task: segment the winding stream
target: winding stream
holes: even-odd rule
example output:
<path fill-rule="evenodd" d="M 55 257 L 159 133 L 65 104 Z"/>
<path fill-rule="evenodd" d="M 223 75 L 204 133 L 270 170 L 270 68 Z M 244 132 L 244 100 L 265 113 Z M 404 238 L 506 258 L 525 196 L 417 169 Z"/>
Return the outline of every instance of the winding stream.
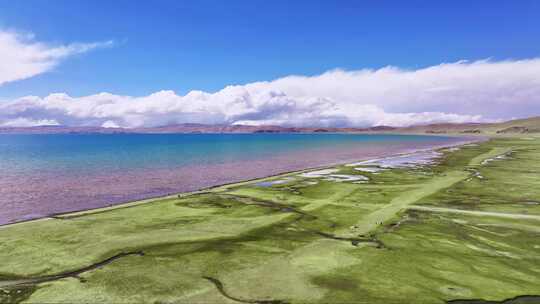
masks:
<path fill-rule="evenodd" d="M 79 279 L 82 283 L 85 279 L 80 278 L 79 275 L 96 269 L 107 265 L 121 258 L 132 255 L 142 256 L 145 254 L 141 251 L 135 251 L 133 252 L 122 252 L 110 257 L 106 259 L 82 268 L 74 270 L 51 275 L 33 277 L 17 279 L 9 280 L 0 280 L 0 287 L 14 287 L 24 285 L 36 285 L 41 283 L 48 282 L 70 277 Z"/>

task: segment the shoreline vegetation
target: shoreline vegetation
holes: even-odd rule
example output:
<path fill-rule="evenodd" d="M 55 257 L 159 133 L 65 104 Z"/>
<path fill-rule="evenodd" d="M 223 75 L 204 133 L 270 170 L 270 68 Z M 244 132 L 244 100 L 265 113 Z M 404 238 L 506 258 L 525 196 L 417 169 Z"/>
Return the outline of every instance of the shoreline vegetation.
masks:
<path fill-rule="evenodd" d="M 71 303 L 104 302 L 124 303 L 143 302 L 166 303 L 533 303 L 540 301 L 540 242 L 540 137 L 533 134 L 513 134 L 437 149 L 428 155 L 415 152 L 376 159 L 290 172 L 242 182 L 211 187 L 202 190 L 101 208 L 55 215 L 51 217 L 0 226 L 0 303 Z"/>

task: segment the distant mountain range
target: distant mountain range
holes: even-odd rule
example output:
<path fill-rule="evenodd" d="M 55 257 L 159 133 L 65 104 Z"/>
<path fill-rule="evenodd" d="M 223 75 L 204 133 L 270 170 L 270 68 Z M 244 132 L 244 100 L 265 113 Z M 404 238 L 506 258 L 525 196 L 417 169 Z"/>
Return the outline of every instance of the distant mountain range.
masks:
<path fill-rule="evenodd" d="M 411 133 L 444 134 L 509 134 L 532 133 L 540 133 L 540 116 L 538 117 L 534 117 L 523 119 L 519 119 L 498 123 L 471 123 L 453 124 L 447 123 L 413 126 L 395 129 L 400 133 Z"/>
<path fill-rule="evenodd" d="M 145 128 L 119 128 L 85 127 L 51 126 L 25 127 L 0 127 L 0 134 L 66 134 L 70 133 L 83 134 L 99 133 L 104 134 L 129 133 L 158 134 L 187 133 L 191 134 L 202 133 L 394 133 L 417 134 L 506 134 L 529 133 L 540 133 L 540 117 L 532 117 L 532 118 L 513 120 L 501 123 L 470 123 L 454 124 L 448 123 L 421 125 L 400 128 L 385 126 L 378 126 L 366 128 L 331 128 L 323 127 L 319 128 L 309 127 L 256 126 L 242 125 L 217 125 L 195 124 L 191 123 Z"/>
<path fill-rule="evenodd" d="M 368 128 L 319 128 L 297 127 L 287 127 L 267 125 L 261 126 L 239 125 L 212 125 L 188 123 L 186 124 L 180 124 L 157 127 L 139 128 L 114 128 L 92 127 L 43 126 L 33 127 L 0 127 L 0 133 L 12 133 L 17 134 L 21 133 L 32 134 L 53 134 L 76 133 L 102 133 L 106 134 L 121 133 L 165 134 L 176 133 L 188 133 L 192 134 L 197 133 L 308 133 L 331 132 L 345 132 L 349 133 L 364 132 L 372 132 L 391 131 L 397 128 L 383 126 Z"/>

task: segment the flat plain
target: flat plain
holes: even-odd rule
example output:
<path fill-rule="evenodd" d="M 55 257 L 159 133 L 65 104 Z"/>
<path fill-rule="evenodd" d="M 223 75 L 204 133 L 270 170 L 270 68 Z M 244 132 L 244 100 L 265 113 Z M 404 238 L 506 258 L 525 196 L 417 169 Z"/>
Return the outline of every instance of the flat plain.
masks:
<path fill-rule="evenodd" d="M 540 303 L 540 138 L 526 135 L 509 137 L 496 137 L 484 142 L 439 150 L 432 162 L 386 165 L 384 161 L 352 164 L 290 173 L 273 177 L 107 208 L 68 214 L 0 227 L 0 303 L 454 303 Z"/>

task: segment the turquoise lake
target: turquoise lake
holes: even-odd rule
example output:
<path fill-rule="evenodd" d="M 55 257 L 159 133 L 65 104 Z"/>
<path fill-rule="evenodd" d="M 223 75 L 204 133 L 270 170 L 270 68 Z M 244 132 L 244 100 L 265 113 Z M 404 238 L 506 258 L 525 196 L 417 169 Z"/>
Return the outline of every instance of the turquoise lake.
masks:
<path fill-rule="evenodd" d="M 100 207 L 132 200 L 158 196 L 265 176 L 282 172 L 358 160 L 433 147 L 444 146 L 462 142 L 463 138 L 438 136 L 329 134 L 76 134 L 34 135 L 0 135 L 0 224 L 42 217 L 64 212 Z"/>

